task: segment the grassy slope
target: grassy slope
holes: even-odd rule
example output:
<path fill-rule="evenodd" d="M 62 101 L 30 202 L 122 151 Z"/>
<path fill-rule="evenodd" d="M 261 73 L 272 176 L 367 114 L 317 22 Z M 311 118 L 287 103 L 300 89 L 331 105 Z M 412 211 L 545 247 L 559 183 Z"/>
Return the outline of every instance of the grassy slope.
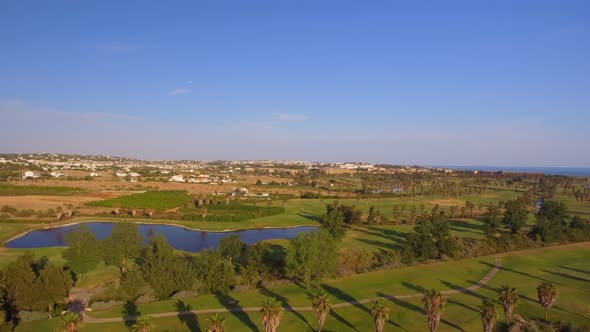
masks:
<path fill-rule="evenodd" d="M 523 251 L 504 255 L 502 270 L 488 284 L 478 291 L 450 296 L 444 313 L 440 331 L 477 331 L 481 329 L 477 308 L 483 297 L 496 298 L 497 289 L 504 283 L 516 287 L 521 297 L 521 303 L 514 312 L 526 318 L 541 318 L 543 314 L 542 308 L 537 304 L 535 287 L 540 280 L 547 279 L 557 284 L 559 295 L 556 305 L 549 311 L 550 319 L 571 321 L 579 324 L 590 325 L 590 278 L 590 264 L 586 258 L 590 253 L 590 243 Z M 384 294 L 403 294 L 414 293 L 422 288 L 450 289 L 472 284 L 492 268 L 493 257 L 482 257 L 464 261 L 441 263 L 395 270 L 369 273 L 327 282 L 325 287 L 332 295 L 332 303 Z M 419 300 L 397 300 L 388 304 L 393 309 L 386 330 L 426 331 L 426 323 Z M 325 331 L 367 331 L 373 329 L 367 305 L 359 305 L 335 310 L 328 318 Z M 196 317 L 153 319 L 157 331 L 204 331 L 207 326 L 206 315 Z M 313 312 L 297 313 L 285 313 L 278 331 L 311 331 L 315 324 Z M 226 314 L 229 331 L 259 330 L 260 318 L 258 313 L 240 314 Z M 290 305 L 308 305 L 305 290 L 293 285 L 272 288 L 269 292 L 286 299 Z M 223 307 L 214 296 L 204 296 L 197 298 L 183 300 L 184 304 L 196 309 L 207 307 Z M 264 295 L 257 290 L 232 294 L 243 305 L 259 305 Z M 167 310 L 176 310 L 172 300 L 139 306 L 140 312 L 145 313 Z M 123 323 L 87 325 L 81 331 L 127 331 Z M 20 325 L 17 331 L 48 330 L 57 323 L 53 320 Z M 121 308 L 93 314 L 96 316 L 120 316 Z M 501 316 L 500 323 L 504 320 Z"/>

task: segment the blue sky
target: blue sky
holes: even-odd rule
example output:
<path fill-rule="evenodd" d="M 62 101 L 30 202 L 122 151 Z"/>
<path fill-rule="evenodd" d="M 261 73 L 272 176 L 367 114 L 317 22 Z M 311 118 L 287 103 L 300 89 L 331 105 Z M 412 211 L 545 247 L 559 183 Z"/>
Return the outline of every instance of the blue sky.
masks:
<path fill-rule="evenodd" d="M 150 159 L 277 159 L 335 161 L 365 161 L 404 164 L 500 165 L 521 166 L 590 166 L 590 1 L 278 1 L 24 1 L 0 1 L 0 152 L 51 152 L 122 155 Z"/>

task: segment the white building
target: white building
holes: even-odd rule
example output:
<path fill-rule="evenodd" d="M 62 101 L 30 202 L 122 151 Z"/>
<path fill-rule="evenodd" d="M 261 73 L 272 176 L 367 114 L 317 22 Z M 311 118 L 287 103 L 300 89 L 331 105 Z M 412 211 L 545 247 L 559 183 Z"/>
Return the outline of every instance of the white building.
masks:
<path fill-rule="evenodd" d="M 31 178 L 32 179 L 39 178 L 40 176 L 41 175 L 37 172 L 31 171 L 25 171 L 23 175 L 23 179 Z"/>
<path fill-rule="evenodd" d="M 60 172 L 58 172 L 54 171 L 50 173 L 51 176 L 56 178 L 63 177 L 66 175 Z"/>
<path fill-rule="evenodd" d="M 175 175 L 171 177 L 169 181 L 172 182 L 185 182 L 185 180 L 183 176 L 181 175 Z"/>
<path fill-rule="evenodd" d="M 90 174 L 91 177 L 101 177 L 102 175 L 100 173 L 92 172 Z"/>

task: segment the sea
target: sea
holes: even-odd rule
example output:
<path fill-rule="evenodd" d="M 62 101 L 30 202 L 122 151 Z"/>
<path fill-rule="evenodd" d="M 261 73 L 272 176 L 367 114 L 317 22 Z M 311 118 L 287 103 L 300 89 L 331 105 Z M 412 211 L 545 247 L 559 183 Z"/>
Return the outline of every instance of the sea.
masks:
<path fill-rule="evenodd" d="M 579 176 L 586 177 L 590 177 L 590 167 L 530 167 L 508 166 L 453 166 L 446 165 L 442 166 L 433 166 L 436 167 L 445 168 L 459 170 L 465 170 L 496 171 L 504 171 L 527 172 L 540 172 L 547 175 Z"/>

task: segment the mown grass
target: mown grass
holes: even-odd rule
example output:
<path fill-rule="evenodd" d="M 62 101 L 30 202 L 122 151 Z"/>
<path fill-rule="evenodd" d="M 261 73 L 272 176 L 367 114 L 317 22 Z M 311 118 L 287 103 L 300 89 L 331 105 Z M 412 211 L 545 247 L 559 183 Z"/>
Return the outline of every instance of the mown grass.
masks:
<path fill-rule="evenodd" d="M 109 208 L 118 207 L 128 209 L 154 209 L 160 211 L 184 206 L 189 201 L 190 197 L 186 191 L 168 190 L 164 191 L 149 191 L 142 193 L 138 193 L 105 200 L 89 202 L 85 205 L 92 206 L 105 207 Z"/>
<path fill-rule="evenodd" d="M 486 285 L 478 291 L 449 295 L 439 331 L 480 331 L 481 325 L 477 307 L 481 304 L 482 298 L 496 299 L 498 290 L 504 283 L 517 288 L 521 302 L 514 312 L 528 319 L 541 319 L 543 315 L 542 307 L 537 303 L 535 287 L 542 280 L 549 280 L 557 285 L 559 295 L 556 304 L 548 312 L 551 321 L 563 320 L 581 325 L 590 325 L 590 262 L 586 259 L 590 253 L 590 243 L 530 250 L 454 262 L 438 263 L 395 270 L 374 272 L 328 281 L 322 287 L 331 294 L 331 304 L 350 300 L 385 295 L 413 294 L 427 287 L 442 290 L 454 289 L 472 284 L 477 281 L 490 270 L 496 257 L 503 257 L 502 270 Z M 423 331 L 428 330 L 420 299 L 385 301 L 392 309 L 385 331 Z M 355 305 L 348 307 L 335 309 L 328 317 L 324 331 L 372 331 L 372 322 L 369 312 L 369 305 Z M 239 300 L 241 306 L 259 306 L 264 296 L 273 295 L 292 306 L 309 306 L 308 291 L 295 285 L 287 285 L 263 291 L 256 290 L 232 294 L 232 298 Z M 217 298 L 213 296 L 202 296 L 197 298 L 182 299 L 182 303 L 171 301 L 164 301 L 138 306 L 139 311 L 144 314 L 165 311 L 177 311 L 179 307 L 195 309 L 226 307 L 228 298 Z M 206 331 L 208 315 L 153 319 L 154 329 L 160 331 Z M 316 326 L 314 312 L 285 312 L 278 330 L 286 332 L 313 331 Z M 226 328 L 230 331 L 262 331 L 259 312 L 245 313 L 226 313 Z M 129 331 L 123 323 L 84 324 L 81 331 Z M 57 319 L 49 321 L 21 324 L 15 331 L 48 331 L 57 326 Z M 103 312 L 95 312 L 92 316 L 120 317 L 122 307 Z M 496 308 L 500 315 L 498 325 L 504 324 L 501 308 L 497 303 Z"/>
<path fill-rule="evenodd" d="M 4 183 L 0 183 L 0 196 L 14 196 L 37 195 L 44 195 L 61 196 L 65 196 L 77 194 L 85 191 L 84 189 L 71 187 L 59 186 L 41 186 L 19 185 L 15 185 Z"/>

